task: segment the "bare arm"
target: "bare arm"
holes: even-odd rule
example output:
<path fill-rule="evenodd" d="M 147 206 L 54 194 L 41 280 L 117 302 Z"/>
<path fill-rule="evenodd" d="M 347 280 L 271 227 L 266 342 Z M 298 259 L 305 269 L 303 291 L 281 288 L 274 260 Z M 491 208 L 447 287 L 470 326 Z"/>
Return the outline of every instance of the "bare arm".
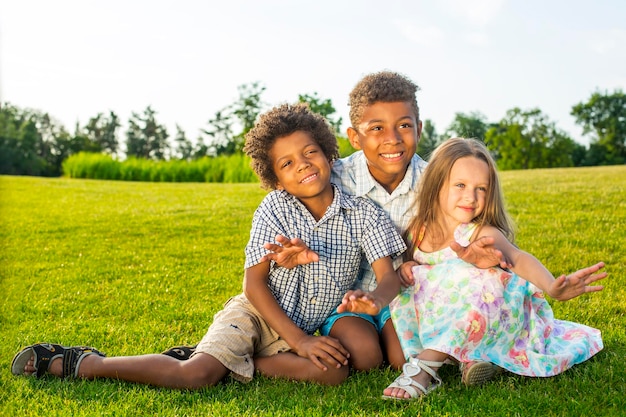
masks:
<path fill-rule="evenodd" d="M 579 270 L 567 276 L 563 275 L 556 279 L 539 260 L 532 255 L 519 249 L 510 243 L 498 229 L 491 227 L 485 227 L 480 233 L 494 238 L 495 245 L 501 249 L 505 258 L 511 260 L 512 265 L 510 269 L 517 274 L 538 287 L 551 297 L 560 301 L 565 301 L 589 292 L 594 292 L 602 290 L 604 286 L 590 285 L 597 281 L 603 279 L 607 276 L 607 272 L 595 273 L 605 266 L 603 262 Z"/>
<path fill-rule="evenodd" d="M 339 313 L 348 311 L 357 312 L 373 315 L 378 314 L 382 308 L 389 304 L 399 293 L 401 285 L 401 279 L 399 274 L 394 271 L 393 264 L 390 257 L 385 257 L 377 260 L 372 263 L 372 268 L 377 278 L 377 286 L 375 290 L 368 293 L 358 290 L 348 291 L 344 296 L 342 302 L 337 309 Z"/>
<path fill-rule="evenodd" d="M 298 355 L 309 359 L 322 370 L 327 370 L 325 363 L 338 368 L 348 364 L 349 353 L 336 339 L 324 336 L 309 336 L 293 322 L 279 305 L 268 287 L 269 262 L 264 262 L 246 269 L 244 280 L 244 292 L 247 298 L 267 322 L 289 345 Z"/>

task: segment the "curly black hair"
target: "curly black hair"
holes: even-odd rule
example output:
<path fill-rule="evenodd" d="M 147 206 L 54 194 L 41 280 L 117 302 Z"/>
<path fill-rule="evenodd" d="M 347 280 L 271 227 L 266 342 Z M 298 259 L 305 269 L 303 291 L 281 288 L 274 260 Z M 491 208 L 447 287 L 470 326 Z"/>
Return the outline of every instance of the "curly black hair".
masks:
<path fill-rule="evenodd" d="M 278 180 L 273 168 L 270 151 L 276 139 L 289 135 L 297 131 L 309 132 L 318 145 L 330 163 L 339 157 L 337 141 L 330 126 L 322 116 L 311 111 L 306 103 L 298 103 L 296 104 L 284 104 L 277 106 L 260 116 L 256 124 L 246 135 L 246 141 L 243 149 L 246 154 L 252 158 L 251 167 L 259 178 L 263 188 L 275 190 Z"/>
<path fill-rule="evenodd" d="M 420 88 L 405 76 L 395 72 L 387 71 L 382 71 L 364 76 L 356 85 L 350 93 L 349 98 L 349 104 L 350 108 L 349 115 L 352 127 L 356 129 L 361 122 L 365 107 L 369 106 L 377 102 L 409 102 L 415 111 L 416 120 L 419 120 L 419 107 L 417 102 L 416 93 Z"/>

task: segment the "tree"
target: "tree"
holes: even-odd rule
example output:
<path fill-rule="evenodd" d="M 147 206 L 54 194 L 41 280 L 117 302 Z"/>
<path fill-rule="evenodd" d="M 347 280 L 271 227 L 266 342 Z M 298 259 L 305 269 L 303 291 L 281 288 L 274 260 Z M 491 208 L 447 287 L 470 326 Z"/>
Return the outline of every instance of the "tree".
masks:
<path fill-rule="evenodd" d="M 422 133 L 417 149 L 417 153 L 425 159 L 428 159 L 432 153 L 439 144 L 440 143 L 440 139 L 436 132 L 435 127 L 431 120 L 427 119 L 423 122 Z"/>
<path fill-rule="evenodd" d="M 539 109 L 534 109 L 524 112 L 517 107 L 508 111 L 506 117 L 487 131 L 485 135 L 485 142 L 494 155 L 500 169 L 521 169 L 570 166 L 574 166 L 572 156 L 577 149 L 576 143 L 563 132 L 557 129 Z"/>
<path fill-rule="evenodd" d="M 242 85 L 238 87 L 239 93 L 239 100 L 232 105 L 232 111 L 234 115 L 240 122 L 242 129 L 241 133 L 236 136 L 237 142 L 237 149 L 240 153 L 243 148 L 245 136 L 254 126 L 257 118 L 264 104 L 261 99 L 261 95 L 265 91 L 266 87 L 262 85 L 258 81 L 247 85 Z"/>
<path fill-rule="evenodd" d="M 470 114 L 456 113 L 453 121 L 446 131 L 445 136 L 447 137 L 464 137 L 475 138 L 484 141 L 485 135 L 489 127 L 485 116 L 478 112 L 471 112 Z"/>
<path fill-rule="evenodd" d="M 233 118 L 228 107 L 227 107 L 217 112 L 214 117 L 208 121 L 209 129 L 203 130 L 203 132 L 211 137 L 209 146 L 204 146 L 199 148 L 205 150 L 196 155 L 200 157 L 208 155 L 212 156 L 223 155 L 233 155 L 237 150 L 237 145 L 233 133 Z M 199 141 L 201 145 L 204 145 L 203 141 Z"/>
<path fill-rule="evenodd" d="M 149 105 L 144 111 L 143 116 L 133 112 L 129 122 L 129 127 L 126 134 L 127 138 L 127 157 L 131 156 L 148 159 L 159 160 L 164 160 L 169 147 L 167 140 L 169 136 L 165 127 L 157 123 L 155 117 L 156 113 Z"/>
<path fill-rule="evenodd" d="M 618 89 L 611 94 L 607 93 L 595 92 L 586 103 L 581 102 L 573 106 L 571 113 L 576 119 L 576 123 L 583 127 L 583 134 L 593 133 L 592 141 L 593 151 L 590 146 L 590 159 L 599 164 L 626 164 L 626 94 Z"/>
<path fill-rule="evenodd" d="M 245 135 L 253 128 L 257 118 L 264 104 L 261 99 L 261 95 L 265 91 L 266 87 L 257 82 L 238 86 L 239 97 L 236 102 L 216 112 L 215 118 L 208 120 L 209 128 L 202 131 L 211 137 L 209 152 L 214 152 L 214 155 L 228 155 L 236 153 L 241 153 L 245 142 Z M 237 121 L 241 130 L 239 134 L 233 134 Z"/>
<path fill-rule="evenodd" d="M 312 95 L 305 94 L 297 96 L 300 103 L 307 103 L 311 111 L 324 117 L 333 129 L 335 134 L 337 135 L 341 134 L 342 117 L 339 117 L 336 121 L 333 116 L 336 112 L 331 100 L 327 99 L 324 100 L 319 97 L 315 91 Z"/>
<path fill-rule="evenodd" d="M 111 110 L 108 118 L 101 113 L 94 117 L 92 117 L 84 128 L 88 140 L 93 143 L 99 148 L 99 152 L 105 152 L 112 155 L 117 154 L 118 146 L 117 130 L 121 126 L 117 115 Z"/>
<path fill-rule="evenodd" d="M 177 132 L 175 138 L 176 147 L 176 151 L 177 157 L 183 160 L 190 160 L 193 155 L 193 147 L 190 141 L 188 140 L 184 131 L 179 125 L 176 125 Z"/>
<path fill-rule="evenodd" d="M 44 173 L 46 162 L 38 153 L 38 149 L 42 147 L 40 143 L 42 139 L 37 128 L 37 118 L 33 111 L 20 109 L 5 102 L 0 109 L 0 174 L 19 175 L 41 175 Z"/>

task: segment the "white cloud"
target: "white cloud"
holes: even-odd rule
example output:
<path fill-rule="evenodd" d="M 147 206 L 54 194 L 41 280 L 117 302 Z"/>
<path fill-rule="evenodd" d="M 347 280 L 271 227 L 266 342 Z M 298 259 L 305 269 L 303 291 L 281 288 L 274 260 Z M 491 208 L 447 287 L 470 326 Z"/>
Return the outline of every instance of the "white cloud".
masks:
<path fill-rule="evenodd" d="M 617 52 L 623 55 L 626 48 L 626 30 L 620 29 L 607 30 L 597 31 L 589 34 L 587 44 L 591 50 L 600 55 L 605 55 Z"/>
<path fill-rule="evenodd" d="M 505 0 L 473 0 L 469 1 L 465 0 L 447 0 L 441 3 L 440 3 L 447 12 L 451 12 L 452 14 L 473 25 L 481 27 L 486 25 L 496 18 L 505 2 Z"/>
<path fill-rule="evenodd" d="M 488 45 L 489 41 L 488 37 L 485 33 L 473 32 L 465 35 L 465 41 L 469 44 L 475 46 L 483 47 Z"/>
<path fill-rule="evenodd" d="M 393 23 L 408 40 L 417 44 L 428 47 L 437 47 L 442 45 L 444 41 L 444 32 L 439 27 L 432 25 L 417 25 L 414 23 L 407 20 L 395 20 Z"/>

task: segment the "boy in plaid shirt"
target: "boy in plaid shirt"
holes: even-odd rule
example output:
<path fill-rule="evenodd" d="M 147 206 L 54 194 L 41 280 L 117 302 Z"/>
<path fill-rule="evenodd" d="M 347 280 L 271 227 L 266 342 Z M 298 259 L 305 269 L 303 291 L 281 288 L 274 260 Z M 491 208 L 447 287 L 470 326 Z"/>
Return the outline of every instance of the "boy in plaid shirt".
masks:
<path fill-rule="evenodd" d="M 12 373 L 40 376 L 46 373 L 89 379 L 110 378 L 165 387 L 194 389 L 215 385 L 229 374 L 243 382 L 251 381 L 255 368 L 264 375 L 333 385 L 341 383 L 348 375 L 349 352 L 336 338 L 312 335 L 340 303 L 343 295 L 355 285 L 362 258 L 367 259 L 379 280 L 391 283 L 388 290 L 397 294 L 401 283 L 391 259 L 402 254 L 406 246 L 387 215 L 370 200 L 348 196 L 330 182 L 332 164 L 338 155 L 336 139 L 324 118 L 312 113 L 305 104 L 279 106 L 264 114 L 247 136 L 244 150 L 252 159 L 252 165 L 263 186 L 272 190 L 256 210 L 246 251 L 243 293 L 230 299 L 217 315 L 188 361 L 179 361 L 170 356 L 157 354 L 123 357 L 106 357 L 95 349 L 83 346 L 69 347 L 52 344 L 38 344 L 26 347 L 14 357 Z M 287 269 L 268 259 L 266 244 L 278 235 L 299 240 L 315 251 L 317 261 Z"/>

